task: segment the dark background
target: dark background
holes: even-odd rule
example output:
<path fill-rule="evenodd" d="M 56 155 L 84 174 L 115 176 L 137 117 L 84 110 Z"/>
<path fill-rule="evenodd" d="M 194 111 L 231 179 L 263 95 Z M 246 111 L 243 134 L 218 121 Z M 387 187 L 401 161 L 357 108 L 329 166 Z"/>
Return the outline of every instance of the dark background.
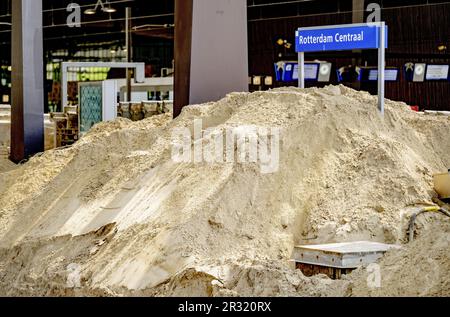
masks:
<path fill-rule="evenodd" d="M 450 64 L 450 1 L 427 1 L 421 0 L 409 1 L 391 0 L 375 1 L 369 0 L 364 3 L 379 3 L 382 7 L 382 18 L 389 27 L 389 47 L 386 52 L 387 66 L 403 68 L 404 64 L 408 62 L 420 62 L 440 64 Z M 307 26 L 341 24 L 352 23 L 352 0 L 327 1 L 323 0 L 301 2 L 295 1 L 291 4 L 264 6 L 258 7 L 259 4 L 274 2 L 266 0 L 250 0 L 249 14 L 250 74 L 272 74 L 273 61 L 277 56 L 277 51 L 274 44 L 277 37 L 283 37 L 294 44 L 295 31 L 298 27 Z M 418 105 L 422 108 L 437 110 L 450 110 L 450 82 L 435 82 L 413 83 L 407 82 L 402 71 L 399 82 L 386 82 L 386 97 L 394 100 L 403 101 L 411 105 Z M 353 63 L 352 52 L 333 52 L 325 54 L 306 54 L 307 59 L 324 59 L 339 67 Z M 367 61 L 369 66 L 377 66 L 377 51 L 365 51 L 361 54 L 354 54 L 363 64 Z M 285 55 L 290 55 L 291 59 L 296 60 L 295 49 L 293 48 Z M 437 49 L 440 44 L 444 44 L 449 48 L 445 51 L 441 52 Z M 371 87 L 364 87 L 376 93 L 376 83 Z"/>

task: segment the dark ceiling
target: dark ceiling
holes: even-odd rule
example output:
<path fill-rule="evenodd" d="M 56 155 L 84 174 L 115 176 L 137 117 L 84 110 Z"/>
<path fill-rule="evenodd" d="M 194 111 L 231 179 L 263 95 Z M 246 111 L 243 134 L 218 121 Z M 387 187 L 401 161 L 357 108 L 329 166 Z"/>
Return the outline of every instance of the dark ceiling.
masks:
<path fill-rule="evenodd" d="M 112 7 L 118 11 L 111 13 L 106 13 L 98 9 L 95 15 L 85 15 L 84 10 L 94 8 L 97 0 L 43 0 L 44 45 L 46 50 L 67 49 L 75 49 L 81 45 L 90 45 L 94 47 L 109 46 L 113 44 L 124 45 L 125 41 L 125 7 L 131 7 L 132 13 L 131 23 L 133 27 L 140 27 L 135 32 L 134 40 L 139 41 L 141 37 L 148 37 L 173 40 L 174 6 L 174 0 L 113 0 L 109 1 Z M 68 28 L 66 20 L 69 14 L 66 6 L 75 2 L 82 7 L 81 27 Z M 0 57 L 7 55 L 7 51 L 10 44 L 10 26 L 0 24 Z M 11 23 L 11 0 L 0 0 L 0 23 Z"/>
<path fill-rule="evenodd" d="M 132 25 L 141 27 L 135 33 L 139 43 L 139 37 L 147 37 L 173 39 L 173 28 L 163 25 L 174 25 L 174 0 L 110 0 L 111 5 L 118 11 L 110 14 L 99 11 L 94 15 L 88 15 L 82 14 L 82 28 L 68 28 L 66 22 L 68 13 L 66 9 L 69 4 L 75 2 L 82 6 L 82 11 L 95 6 L 98 0 L 42 0 L 44 9 L 43 17 L 45 46 L 48 50 L 75 47 L 80 43 L 90 43 L 95 46 L 105 42 L 124 41 L 125 15 L 125 7 L 132 7 Z M 281 16 L 327 12 L 337 12 L 341 10 L 351 10 L 352 0 L 339 0 L 335 1 L 323 0 L 247 0 L 249 9 L 249 20 L 277 16 Z M 11 0 L 0 0 L 0 22 L 11 22 Z M 10 45 L 10 26 L 0 25 L 0 45 L 6 46 Z"/>
<path fill-rule="evenodd" d="M 111 45 L 124 45 L 125 39 L 125 7 L 132 7 L 132 26 L 140 28 L 134 32 L 133 45 L 151 45 L 162 41 L 171 42 L 173 38 L 174 10 L 174 0 L 110 0 L 111 6 L 118 10 L 114 13 L 105 13 L 100 10 L 94 15 L 88 15 L 82 14 L 81 28 L 69 28 L 65 22 L 69 13 L 65 10 L 70 3 L 76 2 L 82 7 L 82 11 L 94 7 L 98 0 L 42 0 L 44 9 L 43 16 L 45 50 L 50 51 L 60 49 L 76 50 L 81 46 L 85 48 L 111 47 Z M 252 0 L 248 0 L 248 17 L 250 23 L 268 19 L 273 19 L 296 16 L 330 14 L 341 12 L 348 12 L 352 10 L 352 0 Z M 10 26 L 3 23 L 11 23 L 11 0 L 0 0 L 0 61 L 6 61 L 10 59 Z M 404 6 L 445 2 L 441 0 L 413 0 L 409 1 L 397 0 L 371 0 L 366 2 L 379 2 L 383 7 Z"/>

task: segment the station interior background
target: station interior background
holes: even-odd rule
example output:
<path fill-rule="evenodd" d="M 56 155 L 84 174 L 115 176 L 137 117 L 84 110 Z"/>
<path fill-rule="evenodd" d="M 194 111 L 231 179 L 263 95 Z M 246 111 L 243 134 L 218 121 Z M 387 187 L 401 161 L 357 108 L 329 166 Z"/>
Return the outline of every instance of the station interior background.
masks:
<path fill-rule="evenodd" d="M 366 8 L 369 3 L 377 3 L 382 7 L 381 16 L 389 27 L 389 47 L 386 52 L 387 66 L 401 69 L 399 81 L 386 83 L 386 97 L 428 110 L 450 110 L 450 81 L 407 82 L 403 69 L 406 63 L 450 64 L 450 1 L 426 0 L 403 1 L 399 0 L 333 0 L 248 0 L 249 76 L 274 76 L 274 63 L 281 60 L 296 60 L 294 41 L 295 30 L 300 27 L 324 25 L 356 23 L 365 21 L 368 13 L 360 10 L 354 10 L 355 6 Z M 125 43 L 125 7 L 132 7 L 132 55 L 133 61 L 151 64 L 150 76 L 161 76 L 161 68 L 173 68 L 174 44 L 174 0 L 110 0 L 108 5 L 116 11 L 108 13 L 98 10 L 92 14 L 86 14 L 85 10 L 94 8 L 97 0 L 77 0 L 82 8 L 81 28 L 69 28 L 66 23 L 68 13 L 67 6 L 75 0 L 43 0 L 44 50 L 46 85 L 46 112 L 60 106 L 59 92 L 56 84 L 60 79 L 60 62 L 65 61 L 122 61 L 126 60 Z M 11 56 L 11 0 L 0 0 L 0 7 L 0 103 L 10 103 Z M 330 84 L 338 84 L 336 70 L 343 66 L 352 65 L 377 66 L 377 51 L 356 51 L 352 52 L 332 52 L 306 55 L 307 60 L 326 60 L 334 65 Z M 109 69 L 96 69 L 72 74 L 72 80 L 81 81 L 103 80 L 110 76 Z M 357 81 L 344 83 L 352 88 L 376 92 L 376 82 L 363 84 Z M 296 83 L 281 83 L 274 81 L 272 85 L 257 87 L 250 85 L 250 90 L 267 89 Z"/>

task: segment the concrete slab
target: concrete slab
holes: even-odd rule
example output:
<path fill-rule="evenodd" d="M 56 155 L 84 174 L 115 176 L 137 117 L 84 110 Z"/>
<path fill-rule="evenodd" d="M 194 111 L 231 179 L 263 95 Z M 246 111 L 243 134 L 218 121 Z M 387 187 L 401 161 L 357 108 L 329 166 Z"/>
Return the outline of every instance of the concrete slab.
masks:
<path fill-rule="evenodd" d="M 293 259 L 296 263 L 313 265 L 343 269 L 354 269 L 363 265 L 374 263 L 382 257 L 388 250 L 401 248 L 401 246 L 395 245 L 390 245 L 381 243 L 364 241 L 357 241 L 359 242 L 340 243 L 319 245 L 299 246 L 295 247 L 293 255 Z"/>

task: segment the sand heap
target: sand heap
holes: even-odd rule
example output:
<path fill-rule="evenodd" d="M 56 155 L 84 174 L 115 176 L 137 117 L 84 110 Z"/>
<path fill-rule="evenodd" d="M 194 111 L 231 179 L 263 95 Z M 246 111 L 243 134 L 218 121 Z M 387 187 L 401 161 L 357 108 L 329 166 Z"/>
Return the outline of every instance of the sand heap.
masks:
<path fill-rule="evenodd" d="M 0 143 L 0 173 L 5 172 L 14 168 L 15 168 L 15 165 L 9 161 L 8 156 L 9 156 L 8 149 L 6 146 L 2 146 Z"/>
<path fill-rule="evenodd" d="M 346 279 L 351 282 L 350 293 L 355 296 L 449 296 L 450 292 L 450 253 L 448 249 L 450 244 L 450 224 L 447 218 L 444 223 L 434 223 L 432 228 L 428 228 L 422 232 L 420 238 L 410 245 L 404 246 L 403 250 L 389 253 L 380 263 L 380 271 L 381 283 L 379 288 L 372 288 L 368 287 L 367 281 L 372 278 L 368 276 L 373 272 L 361 269 Z"/>
<path fill-rule="evenodd" d="M 227 295 L 264 296 L 283 295 L 304 296 L 410 294 L 392 283 L 380 293 L 368 293 L 359 283 L 365 279 L 363 272 L 356 273 L 342 281 L 331 281 L 323 277 L 305 278 L 300 272 L 292 270 L 289 261 L 294 245 L 358 240 L 362 239 L 390 243 L 405 243 L 408 214 L 419 206 L 430 204 L 433 194 L 432 175 L 450 168 L 450 121 L 448 117 L 420 115 L 412 112 L 405 104 L 388 101 L 385 118 L 381 118 L 376 107 L 376 98 L 347 88 L 330 86 L 324 89 L 279 89 L 268 92 L 231 94 L 219 102 L 187 107 L 175 122 L 168 116 L 160 116 L 136 123 L 124 120 L 98 125 L 72 148 L 50 151 L 15 170 L 0 174 L 0 295 Z M 244 125 L 281 129 L 280 167 L 275 173 L 262 174 L 258 163 L 176 163 L 171 159 L 174 128 L 192 128 L 194 119 L 203 119 L 203 128 L 219 131 Z M 413 252 L 431 252 L 432 247 L 422 250 L 419 245 L 385 257 L 419 260 Z M 425 235 L 427 229 L 446 219 L 425 215 L 419 219 L 419 235 Z M 448 282 L 440 275 L 431 293 L 449 295 Z M 404 283 L 413 282 L 417 270 L 403 271 Z M 438 249 L 446 254 L 439 263 L 449 266 L 448 247 Z M 448 234 L 447 226 L 430 234 Z M 389 269 L 390 281 L 395 279 L 397 269 Z"/>

